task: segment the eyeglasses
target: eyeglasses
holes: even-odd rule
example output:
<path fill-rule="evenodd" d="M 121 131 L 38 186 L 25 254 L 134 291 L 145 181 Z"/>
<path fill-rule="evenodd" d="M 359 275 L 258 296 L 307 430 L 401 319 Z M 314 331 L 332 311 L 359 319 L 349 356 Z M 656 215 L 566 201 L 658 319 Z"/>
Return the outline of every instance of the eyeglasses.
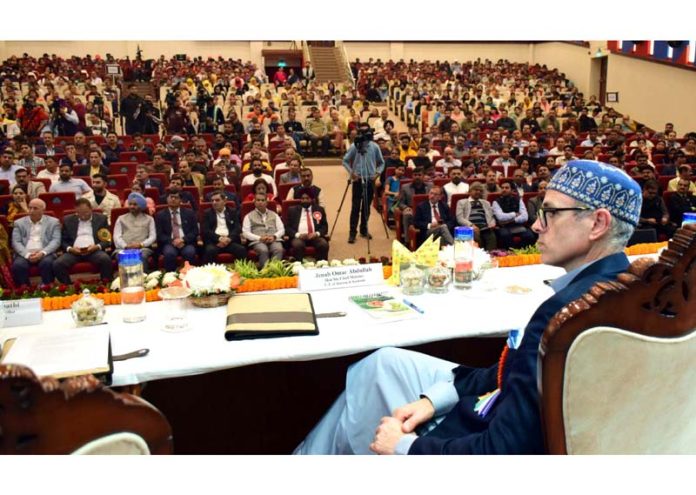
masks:
<path fill-rule="evenodd" d="M 548 221 L 547 217 L 548 213 L 552 215 L 558 212 L 567 211 L 590 211 L 594 208 L 584 207 L 563 207 L 557 208 L 549 207 L 545 207 L 541 206 L 537 211 L 537 217 L 539 221 L 542 228 L 546 229 L 548 225 Z"/>

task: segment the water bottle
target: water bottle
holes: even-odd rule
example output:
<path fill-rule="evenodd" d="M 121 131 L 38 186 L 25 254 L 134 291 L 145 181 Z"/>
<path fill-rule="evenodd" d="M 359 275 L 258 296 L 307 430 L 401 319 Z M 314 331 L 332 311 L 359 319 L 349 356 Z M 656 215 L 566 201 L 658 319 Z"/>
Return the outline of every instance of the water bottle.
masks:
<path fill-rule="evenodd" d="M 143 321 L 146 317 L 145 308 L 144 274 L 141 253 L 139 249 L 128 249 L 120 252 L 118 257 L 120 285 L 121 289 L 121 300 L 123 312 L 123 321 L 130 323 Z"/>
<path fill-rule="evenodd" d="M 454 238 L 454 269 L 453 286 L 457 289 L 470 289 L 472 284 L 473 276 L 474 235 L 473 228 L 465 226 L 455 227 Z"/>
<path fill-rule="evenodd" d="M 685 212 L 683 215 L 683 221 L 681 226 L 683 227 L 688 224 L 696 224 L 696 213 L 692 212 Z"/>

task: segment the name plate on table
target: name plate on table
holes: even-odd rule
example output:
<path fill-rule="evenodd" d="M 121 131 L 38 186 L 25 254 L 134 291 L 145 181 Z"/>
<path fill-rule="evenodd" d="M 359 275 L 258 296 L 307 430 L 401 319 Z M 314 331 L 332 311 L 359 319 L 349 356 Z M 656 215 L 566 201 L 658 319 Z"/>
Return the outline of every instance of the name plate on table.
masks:
<path fill-rule="evenodd" d="M 345 266 L 337 267 L 330 267 L 314 269 L 304 269 L 299 271 L 299 288 L 303 291 L 322 290 L 333 289 L 380 284 L 384 282 L 382 264 L 380 263 Z"/>
<path fill-rule="evenodd" d="M 0 318 L 4 316 L 4 325 L 0 323 L 0 328 L 5 327 L 12 327 L 33 325 L 42 323 L 42 307 L 40 298 L 16 300 L 1 301 L 4 311 L 4 315 L 0 312 Z"/>

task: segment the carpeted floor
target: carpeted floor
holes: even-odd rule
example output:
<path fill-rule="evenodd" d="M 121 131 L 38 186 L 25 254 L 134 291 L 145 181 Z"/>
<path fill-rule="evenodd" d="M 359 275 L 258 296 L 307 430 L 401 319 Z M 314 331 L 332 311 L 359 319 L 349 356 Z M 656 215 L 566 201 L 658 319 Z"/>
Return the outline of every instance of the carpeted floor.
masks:
<path fill-rule="evenodd" d="M 330 232 L 336 220 L 337 212 L 347 185 L 348 176 L 341 164 L 342 157 L 326 158 L 306 159 L 306 165 L 312 168 L 315 184 L 322 188 L 326 197 L 328 222 Z M 337 221 L 330 245 L 329 259 L 338 259 L 368 257 L 368 241 L 358 236 L 355 244 L 348 244 L 349 222 L 351 206 L 351 189 L 349 188 L 342 208 Z M 395 235 L 395 230 L 388 230 L 388 239 L 379 213 L 372 207 L 369 220 L 369 231 L 373 237 L 369 246 L 369 255 L 375 257 L 387 256 L 391 258 L 391 248 Z M 400 132 L 407 131 L 407 126 L 389 110 L 389 117 L 395 124 L 395 129 Z M 386 104 L 373 104 L 381 110 L 386 108 Z"/>
<path fill-rule="evenodd" d="M 368 257 L 368 241 L 358 236 L 355 244 L 348 244 L 349 221 L 351 206 L 351 188 L 349 188 L 343 205 L 337 220 L 337 214 L 341 200 L 346 189 L 348 175 L 338 158 L 316 159 L 306 159 L 306 163 L 313 171 L 315 185 L 321 187 L 326 199 L 326 212 L 329 224 L 329 231 L 336 224 L 330 245 L 329 258 L 334 259 Z M 391 256 L 391 243 L 395 236 L 395 230 L 389 230 L 389 239 L 387 239 L 381 218 L 378 212 L 372 207 L 369 220 L 369 231 L 373 237 L 370 243 L 370 255 L 378 258 L 382 256 Z"/>

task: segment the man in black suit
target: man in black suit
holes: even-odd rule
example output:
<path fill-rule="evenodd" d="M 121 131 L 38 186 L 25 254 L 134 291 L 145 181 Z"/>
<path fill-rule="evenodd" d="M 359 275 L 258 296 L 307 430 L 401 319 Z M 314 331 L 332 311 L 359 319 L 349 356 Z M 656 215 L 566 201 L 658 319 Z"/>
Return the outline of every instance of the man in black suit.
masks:
<path fill-rule="evenodd" d="M 164 259 L 164 270 L 173 272 L 177 267 L 177 256 L 182 256 L 184 260 L 194 264 L 196 252 L 195 244 L 199 231 L 195 213 L 190 208 L 181 208 L 181 197 L 179 192 L 170 191 L 167 195 L 167 202 L 168 208 L 161 210 L 155 217 L 157 236 L 157 241 Z"/>
<path fill-rule="evenodd" d="M 527 183 L 526 179 L 524 175 L 524 171 L 520 169 L 516 169 L 513 174 L 513 192 L 517 193 L 518 197 L 523 197 L 525 193 L 532 192 L 534 191 L 535 187 Z M 535 188 L 538 189 L 538 183 Z"/>
<path fill-rule="evenodd" d="M 62 283 L 67 284 L 71 283 L 69 275 L 70 268 L 79 261 L 87 261 L 97 265 L 102 279 L 111 280 L 112 276 L 112 262 L 108 253 L 111 249 L 111 237 L 106 216 L 98 213 L 93 213 L 91 203 L 85 198 L 79 198 L 76 203 L 76 213 L 66 216 L 63 221 L 62 238 L 62 248 L 64 252 L 54 263 L 53 268 L 57 279 Z"/>
<path fill-rule="evenodd" d="M 189 205 L 195 210 L 197 210 L 198 204 L 195 200 L 192 194 L 188 191 L 183 191 L 183 180 L 179 175 L 175 175 L 171 177 L 169 184 L 168 192 L 174 192 L 178 193 L 181 201 L 181 204 L 185 205 Z M 168 194 L 165 194 L 159 197 L 158 204 L 167 204 L 167 200 Z"/>
<path fill-rule="evenodd" d="M 433 186 L 428 193 L 429 202 L 422 202 L 415 208 L 414 223 L 415 227 L 419 229 L 418 240 L 418 244 L 420 244 L 431 235 L 441 239 L 441 245 L 449 245 L 453 244 L 453 238 L 452 233 L 456 222 L 447 205 L 441 201 L 442 197 L 442 191 L 440 186 Z"/>
<path fill-rule="evenodd" d="M 328 222 L 324 208 L 314 203 L 314 191 L 310 188 L 304 188 L 297 191 L 301 204 L 289 207 L 287 215 L 286 233 L 296 260 L 302 260 L 307 246 L 314 247 L 317 260 L 327 260 L 329 247 L 328 238 Z"/>
<path fill-rule="evenodd" d="M 163 195 L 164 191 L 163 185 L 161 179 L 157 178 L 150 178 L 147 166 L 143 164 L 139 164 L 136 168 L 136 172 L 135 179 L 140 183 L 143 190 L 148 187 L 157 189 L 159 195 Z"/>
<path fill-rule="evenodd" d="M 690 182 L 689 180 L 680 178 L 677 184 L 677 192 L 669 196 L 668 203 L 668 208 L 671 222 L 678 227 L 682 224 L 684 213 L 692 213 L 696 212 L 696 197 L 695 197 L 689 193 Z"/>
<path fill-rule="evenodd" d="M 233 201 L 237 207 L 241 204 L 239 199 L 236 194 L 225 189 L 224 179 L 220 176 L 216 176 L 212 181 L 213 191 L 206 194 L 204 200 L 211 203 L 213 195 L 217 193 L 221 193 L 225 197 L 226 201 Z"/>
<path fill-rule="evenodd" d="M 114 162 L 118 162 L 120 159 L 120 153 L 126 151 L 124 147 L 118 142 L 118 135 L 114 132 L 109 132 L 106 137 L 106 143 L 101 147 L 105 154 L 104 162 L 107 166 Z"/>
<path fill-rule="evenodd" d="M 205 211 L 201 227 L 204 245 L 203 264 L 214 263 L 218 254 L 223 253 L 230 253 L 237 259 L 246 258 L 247 254 L 246 248 L 241 243 L 241 223 L 238 209 L 226 205 L 226 198 L 222 192 L 214 190 L 211 194 L 212 207 Z"/>
<path fill-rule="evenodd" d="M 105 165 L 102 162 L 101 154 L 97 151 L 90 151 L 88 155 L 89 163 L 82 165 L 74 165 L 73 170 L 73 175 L 80 177 L 93 177 L 96 175 L 100 174 L 106 177 L 109 175 L 109 168 Z"/>

